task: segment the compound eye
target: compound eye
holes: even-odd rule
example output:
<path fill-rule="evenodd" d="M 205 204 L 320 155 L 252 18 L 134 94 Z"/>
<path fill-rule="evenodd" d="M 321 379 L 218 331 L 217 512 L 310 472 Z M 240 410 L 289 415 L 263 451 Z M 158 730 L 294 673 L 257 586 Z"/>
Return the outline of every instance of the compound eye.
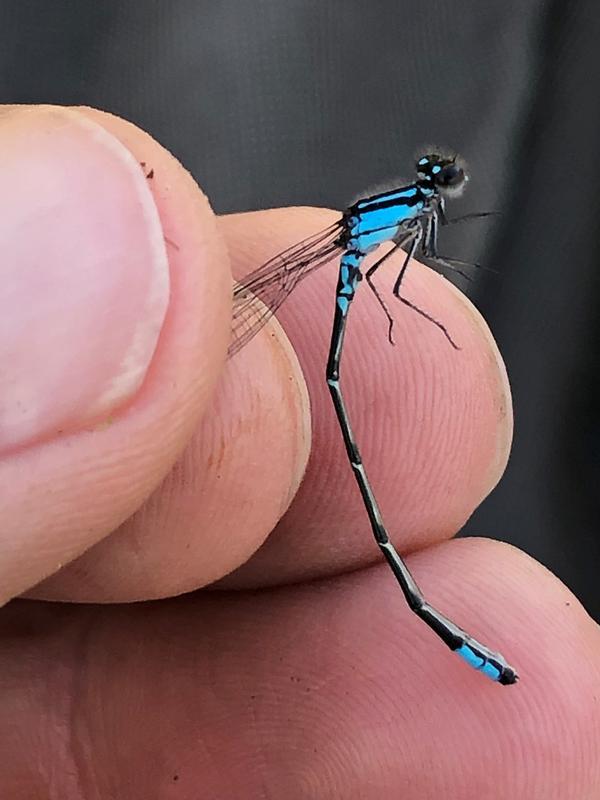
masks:
<path fill-rule="evenodd" d="M 462 167 L 458 166 L 455 164 L 448 164 L 440 170 L 439 174 L 435 176 L 436 183 L 442 187 L 456 187 L 461 185 L 465 179 L 465 173 Z"/>

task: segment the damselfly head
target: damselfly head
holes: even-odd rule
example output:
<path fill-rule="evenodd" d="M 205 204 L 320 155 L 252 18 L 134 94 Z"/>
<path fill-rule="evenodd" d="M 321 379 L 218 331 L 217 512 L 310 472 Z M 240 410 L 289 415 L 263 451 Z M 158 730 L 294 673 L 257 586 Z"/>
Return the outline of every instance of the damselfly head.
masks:
<path fill-rule="evenodd" d="M 443 156 L 436 152 L 420 157 L 416 165 L 417 172 L 420 178 L 431 181 L 441 193 L 448 195 L 457 195 L 463 192 L 465 184 L 468 180 L 464 164 L 458 156 Z"/>

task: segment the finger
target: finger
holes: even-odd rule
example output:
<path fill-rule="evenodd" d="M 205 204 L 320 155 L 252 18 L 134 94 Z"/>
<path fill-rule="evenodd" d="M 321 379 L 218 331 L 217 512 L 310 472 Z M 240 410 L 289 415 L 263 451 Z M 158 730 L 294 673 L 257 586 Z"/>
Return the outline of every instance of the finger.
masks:
<path fill-rule="evenodd" d="M 227 348 L 230 281 L 226 260 L 209 206 L 185 171 L 150 137 L 122 120 L 98 112 L 51 107 L 12 108 L 0 115 L 2 281 L 0 285 L 0 371 L 3 376 L 3 395 L 0 404 L 0 602 L 30 587 L 112 531 L 137 508 L 170 469 L 211 397 Z"/>
<path fill-rule="evenodd" d="M 0 754 L 6 796 L 19 800 L 45 794 L 48 773 L 59 796 L 126 796 L 134 800 L 176 792 L 179 797 L 263 797 L 377 799 L 384 797 L 427 800 L 451 795 L 456 800 L 484 797 L 541 800 L 593 797 L 600 780 L 600 706 L 595 698 L 600 677 L 600 631 L 569 592 L 545 570 L 512 548 L 481 540 L 461 540 L 409 558 L 419 579 L 436 587 L 435 599 L 472 630 L 494 640 L 520 669 L 521 682 L 505 688 L 468 669 L 436 640 L 398 599 L 397 588 L 381 567 L 302 587 L 287 587 L 269 592 L 198 594 L 179 601 L 100 609 L 16 603 L 4 610 L 0 667 L 3 714 L 0 718 Z"/>
<path fill-rule="evenodd" d="M 362 286 L 352 309 L 342 370 L 343 386 L 367 468 L 397 547 L 407 549 L 422 547 L 454 534 L 497 481 L 506 462 L 512 429 L 510 394 L 502 361 L 484 322 L 472 306 L 442 278 L 414 262 L 408 272 L 405 291 L 410 299 L 444 322 L 462 349 L 455 353 L 437 328 L 404 307 L 396 311 L 395 348 L 387 343 L 387 322 L 369 288 Z M 160 597 L 187 591 L 217 579 L 248 559 L 283 515 L 298 486 L 311 440 L 306 400 L 289 347 L 273 322 L 229 363 L 216 400 L 175 469 L 142 509 L 111 536 L 36 590 L 36 596 L 94 601 Z M 279 313 L 310 387 L 313 432 L 310 464 L 291 509 L 254 558 L 224 585 L 261 585 L 317 576 L 362 565 L 380 557 L 367 531 L 367 519 L 346 458 L 324 379 L 337 268 L 334 262 L 301 283 Z M 240 277 L 283 248 L 330 224 L 337 214 L 315 209 L 288 209 L 222 218 L 235 274 Z M 401 264 L 401 254 L 377 278 L 392 308 L 391 285 Z"/>

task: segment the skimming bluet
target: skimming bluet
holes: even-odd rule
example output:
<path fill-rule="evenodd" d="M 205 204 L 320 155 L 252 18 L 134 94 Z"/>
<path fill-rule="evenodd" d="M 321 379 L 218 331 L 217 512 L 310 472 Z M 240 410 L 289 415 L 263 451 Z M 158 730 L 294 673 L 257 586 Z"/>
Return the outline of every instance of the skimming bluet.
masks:
<path fill-rule="evenodd" d="M 492 651 L 469 635 L 427 602 L 404 561 L 390 541 L 378 504 L 366 473 L 348 415 L 340 384 L 340 367 L 348 313 L 358 285 L 363 276 L 361 268 L 366 257 L 386 242 L 393 246 L 364 273 L 364 277 L 377 298 L 388 320 L 388 337 L 392 341 L 393 320 L 385 302 L 372 282 L 373 276 L 382 263 L 401 248 L 405 250 L 405 256 L 393 288 L 393 294 L 396 299 L 438 327 L 453 348 L 458 348 L 445 326 L 401 295 L 401 287 L 410 259 L 417 253 L 433 264 L 456 270 L 461 261 L 439 257 L 437 244 L 439 227 L 448 223 L 487 214 L 472 214 L 453 220 L 447 219 L 445 211 L 446 199 L 461 193 L 468 179 L 463 164 L 457 156 L 432 153 L 419 158 L 416 165 L 417 179 L 411 184 L 358 200 L 331 226 L 279 253 L 233 287 L 233 335 L 228 356 L 236 354 L 266 323 L 302 279 L 336 257 L 340 258 L 332 334 L 326 369 L 326 378 L 350 464 L 359 487 L 375 539 L 397 580 L 411 610 L 421 618 L 449 648 L 463 658 L 467 663 L 493 680 L 505 685 L 514 684 L 519 676 L 501 654 Z"/>

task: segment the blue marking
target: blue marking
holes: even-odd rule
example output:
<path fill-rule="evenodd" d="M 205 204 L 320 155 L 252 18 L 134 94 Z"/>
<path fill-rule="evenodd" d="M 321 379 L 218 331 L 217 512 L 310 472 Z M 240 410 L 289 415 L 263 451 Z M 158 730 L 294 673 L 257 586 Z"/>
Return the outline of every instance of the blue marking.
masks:
<path fill-rule="evenodd" d="M 465 643 L 455 651 L 463 659 L 473 668 L 481 672 L 494 681 L 499 681 L 501 674 L 497 667 L 479 656 L 467 645 Z"/>
<path fill-rule="evenodd" d="M 350 267 L 359 267 L 363 260 L 364 256 L 358 253 L 349 252 L 343 255 L 341 260 L 341 264 L 346 265 Z M 350 241 L 348 244 L 350 245 Z"/>
<path fill-rule="evenodd" d="M 418 163 L 418 166 L 422 166 L 426 165 L 429 161 L 430 160 L 426 157 L 424 157 L 420 159 Z"/>
<path fill-rule="evenodd" d="M 348 312 L 349 302 L 348 298 L 344 296 L 338 295 L 337 300 L 337 304 L 340 309 L 345 316 Z"/>
<path fill-rule="evenodd" d="M 411 205 L 399 204 L 380 209 L 366 210 L 359 216 L 358 223 L 350 231 L 352 237 L 347 243 L 348 249 L 355 249 L 365 253 L 383 243 L 392 240 L 396 235 L 401 224 L 419 216 L 423 208 L 423 201 L 418 201 Z M 416 195 L 416 189 L 411 189 L 411 193 Z"/>
<path fill-rule="evenodd" d="M 342 259 L 340 270 L 340 281 L 342 285 L 342 290 L 346 293 L 354 293 L 357 286 L 359 273 L 356 265 L 351 268 L 344 263 L 344 259 Z"/>
<path fill-rule="evenodd" d="M 373 231 L 359 235 L 355 240 L 358 249 L 360 249 L 363 253 L 367 253 L 382 243 L 393 240 L 398 232 L 398 226 L 396 226 L 380 229 L 382 230 Z"/>
<path fill-rule="evenodd" d="M 368 213 L 372 210 L 378 210 L 375 208 L 371 208 L 383 204 L 388 205 L 395 204 L 397 209 L 401 209 L 404 204 L 409 204 L 405 202 L 418 195 L 419 190 L 414 184 L 406 187 L 377 195 L 361 201 L 356 204 L 360 217 Z"/>
<path fill-rule="evenodd" d="M 413 219 L 419 215 L 423 208 L 423 202 L 416 202 L 411 205 L 399 204 L 370 211 L 366 210 L 362 213 L 357 228 L 356 233 L 361 234 L 383 228 L 395 228 L 403 222 Z"/>
<path fill-rule="evenodd" d="M 410 186 L 399 190 L 395 190 L 386 194 L 381 195 L 371 201 L 371 202 L 376 203 L 396 201 L 401 201 L 405 199 L 415 197 L 418 193 L 418 188 L 414 186 Z M 368 203 L 366 210 L 368 211 Z"/>
<path fill-rule="evenodd" d="M 485 674 L 493 680 L 498 681 L 501 675 L 500 671 L 492 664 L 490 662 L 486 662 L 485 666 L 481 670 L 482 673 Z"/>
<path fill-rule="evenodd" d="M 442 169 L 440 165 L 435 165 L 432 169 L 432 173 L 434 174 L 438 174 L 441 170 Z"/>
<path fill-rule="evenodd" d="M 463 644 L 460 648 L 455 651 L 458 655 L 462 658 L 471 666 L 476 670 L 480 670 L 484 665 L 484 660 L 480 657 L 476 655 L 472 649 L 465 644 Z"/>

